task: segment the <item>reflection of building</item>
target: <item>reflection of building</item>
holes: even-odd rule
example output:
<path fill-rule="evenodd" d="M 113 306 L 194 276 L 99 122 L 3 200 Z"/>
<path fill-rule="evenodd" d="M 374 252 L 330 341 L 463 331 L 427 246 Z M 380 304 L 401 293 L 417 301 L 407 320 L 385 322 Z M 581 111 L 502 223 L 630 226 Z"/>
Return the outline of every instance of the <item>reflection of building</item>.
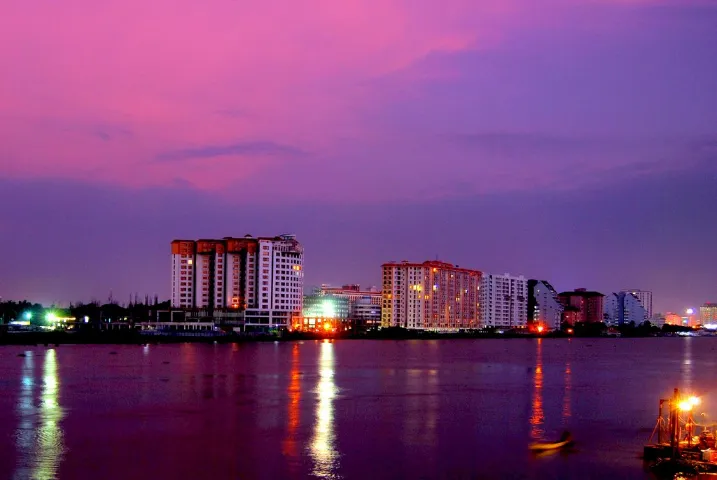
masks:
<path fill-rule="evenodd" d="M 596 323 L 603 322 L 603 301 L 602 303 L 603 294 L 592 291 L 588 291 L 582 287 L 574 291 L 566 292 L 562 292 L 559 296 L 561 303 L 566 307 L 572 307 L 577 310 L 577 315 L 571 315 L 571 319 L 576 323 Z"/>
<path fill-rule="evenodd" d="M 619 293 L 613 293 L 606 295 L 603 299 L 603 307 L 605 323 L 609 325 L 624 325 L 632 322 L 636 325 L 643 323 L 647 318 L 647 312 L 638 298 L 629 292 L 621 292 Z"/>
<path fill-rule="evenodd" d="M 562 320 L 563 305 L 559 302 L 558 295 L 556 291 L 549 282 L 542 280 L 528 280 L 528 321 L 531 323 L 540 324 L 552 329 L 560 329 L 560 325 Z"/>
<path fill-rule="evenodd" d="M 528 317 L 528 281 L 524 276 L 514 277 L 508 274 L 502 275 L 484 274 L 481 281 L 480 296 L 480 309 L 481 327 L 523 327 L 527 325 Z"/>
<path fill-rule="evenodd" d="M 439 331 L 454 331 L 478 327 L 479 314 L 478 295 L 480 286 L 481 272 L 463 268 L 439 261 L 429 261 L 422 263 L 410 263 L 405 261 L 400 263 L 388 263 L 383 265 L 383 297 L 381 326 L 386 327 L 403 327 L 413 329 L 423 329 Z"/>
<path fill-rule="evenodd" d="M 303 284 L 303 248 L 293 235 L 282 235 L 277 237 L 261 237 L 225 238 L 221 240 L 176 240 L 172 242 L 172 307 L 186 309 L 204 309 L 210 312 L 216 309 L 243 312 L 245 326 L 274 327 L 287 325 L 291 317 L 300 314 L 302 306 Z"/>
<path fill-rule="evenodd" d="M 717 303 L 706 303 L 700 307 L 700 319 L 702 325 L 712 325 L 717 324 Z"/>
<path fill-rule="evenodd" d="M 334 380 L 334 371 L 335 363 L 332 343 L 325 341 L 321 345 L 319 361 L 319 379 L 315 391 L 318 397 L 315 406 L 315 421 L 312 438 L 309 447 L 309 451 L 313 464 L 312 476 L 323 478 L 336 478 L 336 474 L 339 468 L 340 455 L 337 449 L 335 420 L 334 419 L 334 400 L 337 396 L 338 390 Z"/>
<path fill-rule="evenodd" d="M 652 298 L 653 296 L 651 291 L 648 291 L 636 289 L 627 289 L 622 291 L 625 293 L 629 293 L 635 296 L 640 302 L 640 303 L 644 308 L 646 312 L 646 318 L 651 318 L 653 314 L 653 302 Z"/>

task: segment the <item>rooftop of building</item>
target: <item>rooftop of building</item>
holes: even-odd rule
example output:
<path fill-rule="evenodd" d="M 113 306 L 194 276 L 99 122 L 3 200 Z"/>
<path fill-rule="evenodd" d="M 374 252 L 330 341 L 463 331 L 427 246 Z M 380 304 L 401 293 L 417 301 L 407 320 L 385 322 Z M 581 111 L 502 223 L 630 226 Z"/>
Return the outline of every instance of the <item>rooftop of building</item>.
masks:
<path fill-rule="evenodd" d="M 604 297 L 605 295 L 599 292 L 593 291 L 589 291 L 583 288 L 579 288 L 572 291 L 566 291 L 559 294 L 561 296 L 572 296 L 593 297 Z"/>
<path fill-rule="evenodd" d="M 406 267 L 421 267 L 442 269 L 456 271 L 460 271 L 468 273 L 481 274 L 482 272 L 478 270 L 458 267 L 460 266 L 449 263 L 436 260 L 430 260 L 420 263 L 410 262 L 406 260 L 399 261 L 401 262 L 392 261 L 384 263 L 381 267 L 395 267 L 399 266 Z"/>

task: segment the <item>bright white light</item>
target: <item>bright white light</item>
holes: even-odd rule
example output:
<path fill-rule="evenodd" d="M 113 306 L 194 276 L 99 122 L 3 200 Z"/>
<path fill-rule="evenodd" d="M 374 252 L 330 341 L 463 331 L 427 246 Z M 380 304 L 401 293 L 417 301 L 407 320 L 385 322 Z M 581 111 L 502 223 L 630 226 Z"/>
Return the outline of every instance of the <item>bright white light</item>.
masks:
<path fill-rule="evenodd" d="M 335 314 L 335 311 L 333 303 L 331 300 L 324 300 L 322 304 L 322 307 L 323 317 L 328 318 L 334 318 Z"/>
<path fill-rule="evenodd" d="M 688 315 L 690 315 L 694 314 L 694 309 L 690 308 L 689 307 L 686 311 L 687 316 Z"/>

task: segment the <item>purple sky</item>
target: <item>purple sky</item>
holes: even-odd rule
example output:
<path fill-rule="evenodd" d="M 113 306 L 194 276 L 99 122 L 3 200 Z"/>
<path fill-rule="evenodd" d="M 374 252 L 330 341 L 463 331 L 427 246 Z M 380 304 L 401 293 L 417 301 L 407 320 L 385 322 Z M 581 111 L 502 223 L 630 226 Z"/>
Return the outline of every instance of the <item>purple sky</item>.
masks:
<path fill-rule="evenodd" d="M 0 3 L 0 243 L 0 296 L 50 302 L 128 297 L 130 293 L 169 295 L 169 242 L 174 238 L 296 233 L 306 248 L 307 284 L 379 283 L 381 262 L 439 258 L 492 273 L 510 273 L 548 279 L 561 291 L 581 286 L 606 292 L 630 287 L 654 290 L 656 310 L 679 310 L 717 299 L 717 2 L 710 0 L 451 0 L 256 0 L 68 0 L 61 2 L 6 0 Z"/>

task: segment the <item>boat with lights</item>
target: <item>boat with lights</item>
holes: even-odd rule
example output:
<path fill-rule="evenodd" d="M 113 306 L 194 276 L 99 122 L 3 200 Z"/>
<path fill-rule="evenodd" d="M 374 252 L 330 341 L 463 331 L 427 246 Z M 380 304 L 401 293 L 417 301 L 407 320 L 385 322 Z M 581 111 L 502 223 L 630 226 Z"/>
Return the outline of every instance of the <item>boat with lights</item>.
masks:
<path fill-rule="evenodd" d="M 662 478 L 713 478 L 717 471 L 717 450 L 715 436 L 717 424 L 707 424 L 705 415 L 694 413 L 701 404 L 701 398 L 691 395 L 683 396 L 676 387 L 671 398 L 659 400 L 658 416 L 656 425 L 650 438 L 650 443 L 644 446 L 643 457 L 655 474 Z M 652 442 L 656 436 L 656 443 Z"/>

